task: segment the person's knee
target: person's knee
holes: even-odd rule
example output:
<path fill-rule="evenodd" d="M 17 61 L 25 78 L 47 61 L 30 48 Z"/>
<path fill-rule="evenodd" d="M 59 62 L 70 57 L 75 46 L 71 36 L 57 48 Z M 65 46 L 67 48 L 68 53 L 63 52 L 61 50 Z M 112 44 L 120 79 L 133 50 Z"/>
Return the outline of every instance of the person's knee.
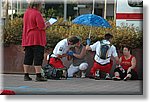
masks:
<path fill-rule="evenodd" d="M 73 77 L 73 75 L 75 71 L 73 65 L 71 65 L 68 70 L 67 73 L 68 71 L 68 77 Z"/>
<path fill-rule="evenodd" d="M 73 77 L 73 72 L 72 74 L 69 70 L 68 72 L 68 77 Z"/>
<path fill-rule="evenodd" d="M 82 70 L 86 70 L 88 68 L 88 64 L 86 63 L 82 63 L 81 65 L 80 63 L 79 69 Z"/>

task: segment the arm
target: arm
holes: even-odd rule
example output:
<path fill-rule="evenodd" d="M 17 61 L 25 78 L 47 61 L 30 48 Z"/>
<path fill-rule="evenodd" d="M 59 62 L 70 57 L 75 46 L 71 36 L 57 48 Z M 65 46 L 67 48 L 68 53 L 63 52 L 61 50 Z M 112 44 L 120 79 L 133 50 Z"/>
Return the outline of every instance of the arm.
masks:
<path fill-rule="evenodd" d="M 86 49 L 87 51 L 91 50 L 92 51 L 96 51 L 97 46 L 99 46 L 100 42 L 98 41 L 92 45 L 88 46 L 90 45 L 86 45 Z"/>
<path fill-rule="evenodd" d="M 86 41 L 87 46 L 86 44 L 86 50 L 92 50 L 90 46 L 91 40 L 90 38 L 87 38 Z"/>
<path fill-rule="evenodd" d="M 36 21 L 38 29 L 42 30 L 46 30 L 51 24 L 49 22 L 45 23 L 43 18 L 41 14 L 39 12 L 36 16 Z"/>
<path fill-rule="evenodd" d="M 115 59 L 116 63 L 116 65 L 119 65 L 121 62 L 118 56 L 116 49 L 116 47 L 112 45 L 111 48 L 112 46 L 112 55 Z"/>
<path fill-rule="evenodd" d="M 90 46 L 88 45 L 86 45 L 86 50 L 89 50 L 87 51 L 92 50 Z"/>
<path fill-rule="evenodd" d="M 120 60 L 118 56 L 114 57 L 116 61 L 116 65 L 119 65 L 120 64 Z"/>
<path fill-rule="evenodd" d="M 72 56 L 67 56 L 67 60 L 70 61 L 72 58 Z"/>
<path fill-rule="evenodd" d="M 61 54 L 63 55 L 57 54 L 57 57 L 60 58 L 67 57 L 67 54 Z"/>
<path fill-rule="evenodd" d="M 81 53 L 79 54 L 74 53 L 73 56 L 77 58 L 82 59 L 86 54 L 86 50 L 85 45 L 82 49 Z"/>
<path fill-rule="evenodd" d="M 46 26 L 45 29 L 46 29 L 51 26 L 50 22 L 46 22 L 45 25 Z"/>
<path fill-rule="evenodd" d="M 122 71 L 124 70 L 121 65 L 122 59 L 122 57 L 120 57 L 120 60 L 118 57 L 118 66 L 116 66 L 116 68 L 120 68 L 121 72 Z"/>
<path fill-rule="evenodd" d="M 65 48 L 62 42 L 60 45 L 60 43 L 55 46 L 57 47 L 55 47 L 53 52 L 58 58 L 67 57 L 67 54 L 63 51 L 65 51 Z"/>
<path fill-rule="evenodd" d="M 136 59 L 137 58 L 133 57 L 131 63 L 131 67 L 128 68 L 127 73 L 128 73 L 132 70 L 130 69 L 134 69 L 136 66 Z"/>
<path fill-rule="evenodd" d="M 122 61 L 122 57 L 120 57 L 119 62 L 120 65 Z"/>

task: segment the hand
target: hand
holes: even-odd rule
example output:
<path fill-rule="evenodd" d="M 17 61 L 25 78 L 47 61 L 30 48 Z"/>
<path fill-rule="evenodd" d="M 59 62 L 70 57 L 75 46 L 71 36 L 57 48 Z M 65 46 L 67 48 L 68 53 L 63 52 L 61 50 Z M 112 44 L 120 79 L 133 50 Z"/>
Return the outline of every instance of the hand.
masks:
<path fill-rule="evenodd" d="M 127 73 L 131 72 L 131 68 L 129 67 L 127 71 Z"/>
<path fill-rule="evenodd" d="M 120 64 L 116 64 L 116 68 L 122 68 Z"/>
<path fill-rule="evenodd" d="M 47 22 L 45 23 L 46 27 L 47 28 L 51 26 L 50 22 Z"/>
<path fill-rule="evenodd" d="M 68 50 L 67 55 L 72 56 L 73 56 L 74 52 L 73 51 L 69 51 Z"/>
<path fill-rule="evenodd" d="M 89 38 L 86 39 L 86 44 L 89 45 L 90 45 L 91 41 L 91 39 Z"/>
<path fill-rule="evenodd" d="M 116 65 L 116 68 L 119 68 L 121 72 L 122 71 L 124 74 L 125 72 L 125 71 L 122 67 L 121 65 Z"/>

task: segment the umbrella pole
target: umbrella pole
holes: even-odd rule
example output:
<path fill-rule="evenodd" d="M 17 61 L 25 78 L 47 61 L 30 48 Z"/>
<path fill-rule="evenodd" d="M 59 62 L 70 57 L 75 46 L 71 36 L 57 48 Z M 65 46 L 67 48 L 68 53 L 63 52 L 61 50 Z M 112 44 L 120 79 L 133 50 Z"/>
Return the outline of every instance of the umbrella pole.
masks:
<path fill-rule="evenodd" d="M 91 35 L 91 31 L 92 27 L 91 25 L 90 30 L 89 37 L 88 37 L 89 39 Z"/>

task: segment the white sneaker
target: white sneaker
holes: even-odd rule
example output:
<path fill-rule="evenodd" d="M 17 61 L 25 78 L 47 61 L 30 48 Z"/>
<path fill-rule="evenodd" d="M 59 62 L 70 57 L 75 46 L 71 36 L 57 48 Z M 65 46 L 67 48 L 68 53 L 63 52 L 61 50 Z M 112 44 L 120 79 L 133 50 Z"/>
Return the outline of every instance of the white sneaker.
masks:
<path fill-rule="evenodd" d="M 82 72 L 81 78 L 85 78 L 85 74 L 86 73 Z"/>

